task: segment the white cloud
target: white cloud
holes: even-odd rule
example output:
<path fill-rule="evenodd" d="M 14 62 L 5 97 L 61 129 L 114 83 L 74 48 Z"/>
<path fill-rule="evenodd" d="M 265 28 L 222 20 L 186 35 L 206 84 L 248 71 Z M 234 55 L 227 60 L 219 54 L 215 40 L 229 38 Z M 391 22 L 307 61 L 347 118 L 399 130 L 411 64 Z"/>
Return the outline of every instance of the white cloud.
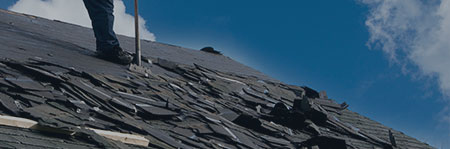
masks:
<path fill-rule="evenodd" d="M 419 68 L 420 72 L 423 76 L 430 76 L 438 79 L 440 89 L 445 96 L 450 96 L 450 5 L 450 0 L 360 0 L 369 7 L 369 13 L 366 22 L 370 35 L 369 46 L 375 46 L 381 48 L 389 57 L 391 61 L 402 66 L 406 70 L 409 66 L 413 66 Z"/>
<path fill-rule="evenodd" d="M 389 57 L 390 61 L 401 66 L 405 73 L 409 74 L 429 77 L 437 80 L 441 91 L 446 99 L 450 98 L 450 0 L 358 0 L 369 7 L 369 14 L 366 21 L 366 25 L 370 34 L 370 38 L 368 42 L 369 47 L 373 47 L 381 49 Z M 447 103 L 438 115 L 441 122 L 445 125 L 444 129 L 450 130 L 450 104 L 450 100 L 441 101 Z M 412 67 L 420 69 L 417 73 L 410 73 Z M 447 141 L 444 137 L 443 142 Z"/>
<path fill-rule="evenodd" d="M 75 24 L 86 27 L 92 28 L 90 19 L 89 19 L 87 11 L 84 5 L 82 0 L 18 0 L 13 6 L 9 7 L 9 11 L 10 10 L 17 12 L 29 14 L 45 18 L 62 21 Z M 134 28 L 134 16 L 130 15 L 125 12 L 126 8 L 122 0 L 114 0 L 114 10 L 115 20 L 114 29 L 117 34 L 133 37 L 135 33 Z M 149 32 L 146 26 L 146 22 L 141 16 L 139 20 L 140 22 L 139 26 L 141 33 L 141 38 L 153 41 L 155 41 L 155 37 L 153 33 Z"/>

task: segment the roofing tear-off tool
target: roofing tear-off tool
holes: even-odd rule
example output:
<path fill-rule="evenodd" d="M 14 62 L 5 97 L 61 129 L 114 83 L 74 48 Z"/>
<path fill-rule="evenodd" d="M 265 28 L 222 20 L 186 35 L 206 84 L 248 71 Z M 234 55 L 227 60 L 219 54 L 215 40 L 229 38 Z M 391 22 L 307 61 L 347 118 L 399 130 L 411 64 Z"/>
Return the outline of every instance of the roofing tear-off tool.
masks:
<path fill-rule="evenodd" d="M 138 0 L 135 0 L 135 46 L 136 50 L 135 57 L 135 63 L 136 65 L 141 66 L 141 46 L 140 41 L 139 26 L 139 22 L 138 5 Z"/>

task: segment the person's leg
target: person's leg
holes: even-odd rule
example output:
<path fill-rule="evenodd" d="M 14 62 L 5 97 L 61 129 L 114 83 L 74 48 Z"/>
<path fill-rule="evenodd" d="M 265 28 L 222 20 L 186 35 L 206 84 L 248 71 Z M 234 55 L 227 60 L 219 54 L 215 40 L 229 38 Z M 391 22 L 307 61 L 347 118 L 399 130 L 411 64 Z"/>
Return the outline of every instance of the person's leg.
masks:
<path fill-rule="evenodd" d="M 117 63 L 124 64 L 128 64 L 132 62 L 133 57 L 128 53 L 122 50 L 119 44 L 119 42 L 113 30 L 114 19 L 113 12 L 114 5 L 113 4 L 113 0 L 83 0 L 86 7 L 88 11 L 89 16 L 91 19 L 94 32 L 96 38 L 97 56 L 100 58 Z"/>
<path fill-rule="evenodd" d="M 84 3 L 88 11 L 89 16 L 92 21 L 92 24 L 94 32 L 96 39 L 97 50 L 109 50 L 114 48 L 115 47 L 119 47 L 119 42 L 117 39 L 116 35 L 113 30 L 114 21 L 113 10 L 114 6 L 113 4 L 113 0 L 84 0 Z"/>

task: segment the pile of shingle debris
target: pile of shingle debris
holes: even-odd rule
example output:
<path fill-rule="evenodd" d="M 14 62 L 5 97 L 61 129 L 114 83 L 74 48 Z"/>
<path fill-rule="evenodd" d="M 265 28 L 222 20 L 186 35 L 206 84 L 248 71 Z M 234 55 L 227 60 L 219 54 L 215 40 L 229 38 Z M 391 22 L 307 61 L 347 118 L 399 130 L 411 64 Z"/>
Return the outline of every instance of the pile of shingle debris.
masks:
<path fill-rule="evenodd" d="M 408 137 L 347 110 L 348 104 L 338 104 L 324 95 L 306 87 L 301 87 L 261 80 L 254 77 L 243 76 L 211 70 L 198 65 L 188 66 L 161 59 L 155 60 L 154 64 L 172 73 L 168 75 L 159 75 L 137 69 L 136 65 L 130 67 L 127 75 L 119 76 L 86 72 L 37 59 L 31 59 L 21 62 L 9 59 L 0 59 L 0 114 L 30 119 L 38 122 L 40 126 L 59 134 L 66 135 L 73 139 L 83 140 L 98 147 L 107 148 L 151 147 L 158 148 L 347 148 L 401 148 L 403 144 L 411 144 Z M 89 128 L 141 135 L 150 141 L 148 146 L 130 146 L 117 141 L 106 139 L 85 128 Z M 378 132 L 366 131 L 371 127 L 384 128 Z M 363 126 L 369 124 L 373 126 Z"/>

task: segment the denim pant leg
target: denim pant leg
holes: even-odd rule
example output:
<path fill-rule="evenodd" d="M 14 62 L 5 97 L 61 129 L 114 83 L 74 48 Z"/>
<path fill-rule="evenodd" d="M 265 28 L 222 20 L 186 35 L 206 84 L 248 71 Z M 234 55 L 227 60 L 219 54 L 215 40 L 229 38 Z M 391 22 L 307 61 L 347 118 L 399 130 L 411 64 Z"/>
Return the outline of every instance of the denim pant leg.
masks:
<path fill-rule="evenodd" d="M 90 19 L 91 19 L 94 32 L 96 39 L 96 44 L 97 50 L 106 50 L 111 49 L 115 46 L 119 46 L 119 42 L 114 31 L 113 30 L 114 21 L 113 10 L 114 6 L 113 4 L 113 0 L 83 0 L 86 7 L 87 8 Z"/>

